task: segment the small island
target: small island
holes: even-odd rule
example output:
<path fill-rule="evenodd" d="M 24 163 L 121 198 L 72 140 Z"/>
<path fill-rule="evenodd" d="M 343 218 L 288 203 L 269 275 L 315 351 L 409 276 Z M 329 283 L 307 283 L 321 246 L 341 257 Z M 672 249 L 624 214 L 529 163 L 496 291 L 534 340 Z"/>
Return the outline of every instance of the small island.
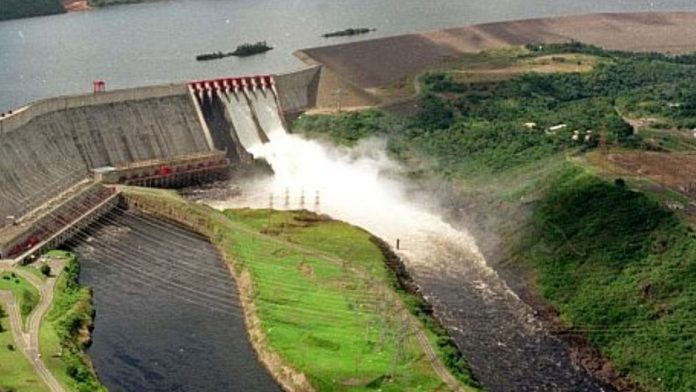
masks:
<path fill-rule="evenodd" d="M 373 28 L 350 28 L 344 30 L 323 34 L 322 37 L 326 38 L 347 36 L 366 34 L 377 30 Z"/>
<path fill-rule="evenodd" d="M 273 48 L 267 45 L 266 41 L 260 41 L 254 44 L 250 44 L 246 43 L 238 46 L 235 51 L 230 54 L 236 56 L 240 56 L 240 57 L 263 53 L 273 49 Z"/>
<path fill-rule="evenodd" d="M 220 59 L 227 57 L 233 56 L 244 57 L 262 53 L 269 51 L 274 48 L 267 45 L 266 41 L 260 41 L 253 44 L 246 43 L 238 46 L 234 52 L 224 53 L 220 51 L 211 53 L 203 54 L 196 56 L 196 61 L 206 61 Z"/>

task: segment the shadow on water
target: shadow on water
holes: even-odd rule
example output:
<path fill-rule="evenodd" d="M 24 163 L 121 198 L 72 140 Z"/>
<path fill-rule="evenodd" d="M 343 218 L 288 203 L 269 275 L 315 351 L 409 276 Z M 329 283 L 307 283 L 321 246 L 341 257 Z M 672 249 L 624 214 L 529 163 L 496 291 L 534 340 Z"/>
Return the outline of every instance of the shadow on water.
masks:
<path fill-rule="evenodd" d="M 81 264 L 81 283 L 93 288 L 97 314 L 92 345 L 88 352 L 94 363 L 100 378 L 110 391 L 280 391 L 270 375 L 257 360 L 247 336 L 234 282 L 215 248 L 203 238 L 180 227 L 139 213 L 123 212 L 110 215 L 78 243 L 72 244 Z"/>

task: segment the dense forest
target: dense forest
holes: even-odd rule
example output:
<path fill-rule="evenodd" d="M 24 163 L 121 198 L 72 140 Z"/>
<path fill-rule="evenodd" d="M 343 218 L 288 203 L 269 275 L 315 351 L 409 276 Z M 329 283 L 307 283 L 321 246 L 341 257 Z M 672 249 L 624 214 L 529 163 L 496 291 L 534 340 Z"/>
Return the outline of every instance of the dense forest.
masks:
<path fill-rule="evenodd" d="M 60 0 L 2 0 L 0 3 L 0 20 L 7 20 L 11 19 L 46 15 L 64 13 L 65 11 Z"/>

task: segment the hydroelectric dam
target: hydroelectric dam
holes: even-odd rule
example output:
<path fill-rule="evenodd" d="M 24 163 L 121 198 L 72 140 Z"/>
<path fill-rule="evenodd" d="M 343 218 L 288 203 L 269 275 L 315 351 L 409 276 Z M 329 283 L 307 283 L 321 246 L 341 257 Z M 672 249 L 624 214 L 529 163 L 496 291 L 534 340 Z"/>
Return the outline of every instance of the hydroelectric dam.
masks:
<path fill-rule="evenodd" d="M 65 246 L 78 255 L 82 269 L 80 280 L 91 287 L 97 315 L 89 354 L 102 382 L 110 391 L 157 390 L 250 390 L 270 392 L 281 390 L 269 372 L 262 366 L 250 343 L 234 282 L 220 253 L 208 240 L 190 230 L 138 211 L 121 193 L 121 185 L 178 188 L 220 180 L 259 169 L 259 163 L 248 150 L 268 140 L 268 133 L 285 131 L 285 121 L 315 105 L 321 67 L 312 67 L 294 73 L 223 78 L 105 92 L 104 83 L 96 80 L 93 93 L 42 100 L 0 115 L 0 265 L 27 264 L 47 251 Z M 187 314 L 186 328 L 176 328 L 183 314 Z M 48 383 L 53 391 L 62 391 L 52 383 Z"/>
<path fill-rule="evenodd" d="M 111 390 L 177 390 L 194 375 L 201 381 L 196 390 L 244 390 L 275 391 L 277 386 L 262 380 L 259 385 L 205 383 L 220 375 L 234 379 L 232 371 L 255 356 L 242 342 L 233 348 L 220 343 L 243 335 L 244 326 L 229 275 L 215 251 L 200 238 L 188 238 L 190 233 L 129 208 L 128 200 L 120 195 L 120 185 L 177 188 L 226 178 L 235 173 L 253 172 L 258 162 L 250 152 L 286 131 L 288 122 L 307 109 L 331 106 L 339 98 L 345 106 L 361 107 L 375 105 L 367 93 L 321 64 L 293 73 L 224 78 L 60 97 L 39 101 L 0 116 L 0 257 L 5 263 L 21 263 L 68 242 L 86 266 L 86 282 L 94 284 L 96 308 L 113 310 L 96 318 L 95 333 L 104 333 L 112 345 L 95 343 L 93 355 L 100 377 Z M 395 221 L 399 238 L 407 238 L 421 226 L 436 228 L 431 235 L 413 238 L 414 247 L 404 263 L 465 358 L 471 360 L 473 374 L 491 391 L 605 391 L 586 371 L 573 365 L 566 345 L 543 328 L 531 311 L 469 247 L 471 240 L 433 216 L 380 207 L 382 214 L 397 218 L 362 226 L 387 239 L 378 229 Z M 162 344 L 150 350 L 164 352 L 175 366 L 152 372 L 159 359 L 143 356 L 159 331 L 141 322 L 148 317 L 159 317 L 157 326 L 169 326 L 182 320 L 172 316 L 185 307 L 198 313 L 211 335 L 171 335 L 166 341 L 185 341 L 189 345 L 173 348 Z M 258 193 L 250 205 L 266 207 L 268 193 Z M 259 369 L 240 373 L 239 382 L 253 381 Z M 197 361 L 210 355 L 202 346 L 226 357 L 221 360 Z M 212 334 L 226 328 L 235 328 L 238 333 Z M 141 339 L 131 339 L 123 330 L 134 332 Z M 165 281 L 171 278 L 178 286 L 174 290 Z M 346 171 L 336 170 L 330 176 L 337 178 Z M 182 302 L 162 305 L 175 297 Z M 196 371 L 192 365 L 204 366 L 206 371 Z M 238 356 L 238 363 L 229 360 L 229 355 Z M 121 383 L 141 378 L 136 384 Z M 358 224 L 349 217 L 337 217 Z M 208 339 L 201 346 L 199 337 Z M 121 292 L 111 296 L 108 290 Z"/>
<path fill-rule="evenodd" d="M 118 184 L 160 187 L 180 187 L 229 177 L 230 173 L 246 171 L 255 164 L 248 149 L 267 140 L 266 134 L 284 126 L 286 115 L 289 119 L 315 104 L 319 82 L 320 66 L 286 74 L 229 78 L 111 91 L 95 89 L 94 93 L 43 100 L 1 115 L 0 122 L 0 258 L 20 262 L 63 243 L 119 204 Z"/>

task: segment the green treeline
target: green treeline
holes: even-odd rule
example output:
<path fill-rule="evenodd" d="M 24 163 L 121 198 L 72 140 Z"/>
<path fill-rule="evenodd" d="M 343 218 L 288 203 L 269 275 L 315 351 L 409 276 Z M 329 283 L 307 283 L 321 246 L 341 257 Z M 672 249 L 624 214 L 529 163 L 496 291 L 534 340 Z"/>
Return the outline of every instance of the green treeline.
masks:
<path fill-rule="evenodd" d="M 60 0 L 2 0 L 0 3 L 0 20 L 5 20 L 29 17 L 64 13 L 65 11 Z"/>

